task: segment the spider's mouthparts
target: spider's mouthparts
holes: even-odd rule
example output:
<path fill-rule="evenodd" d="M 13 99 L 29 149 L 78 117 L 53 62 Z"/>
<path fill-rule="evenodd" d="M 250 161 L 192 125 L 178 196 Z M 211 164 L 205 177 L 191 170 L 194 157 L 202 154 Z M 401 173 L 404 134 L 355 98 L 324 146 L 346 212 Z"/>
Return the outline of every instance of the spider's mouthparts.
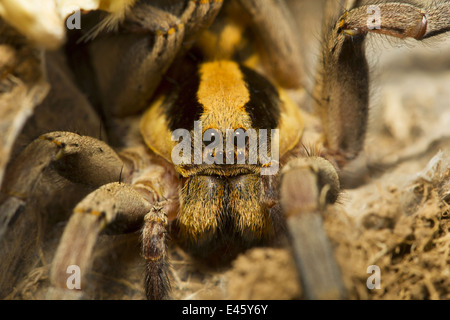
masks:
<path fill-rule="evenodd" d="M 196 165 L 184 166 L 183 168 L 187 174 L 187 176 L 201 175 L 210 176 L 233 177 L 236 176 L 252 174 L 260 174 L 261 168 L 256 165 L 217 165 Z"/>

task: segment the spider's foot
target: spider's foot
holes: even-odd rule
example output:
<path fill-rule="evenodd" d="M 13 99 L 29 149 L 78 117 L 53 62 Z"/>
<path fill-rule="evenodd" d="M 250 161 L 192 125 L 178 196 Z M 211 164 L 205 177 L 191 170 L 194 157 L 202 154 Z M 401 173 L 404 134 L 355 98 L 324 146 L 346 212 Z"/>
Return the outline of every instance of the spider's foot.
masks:
<path fill-rule="evenodd" d="M 69 152 L 75 152 L 74 148 L 79 148 L 79 143 L 75 140 L 78 140 L 79 135 L 72 133 L 67 132 L 63 133 L 57 132 L 52 132 L 50 133 L 44 134 L 39 137 L 39 139 L 51 142 L 57 147 L 57 152 L 55 156 L 54 160 L 60 160 L 63 156 Z"/>
<path fill-rule="evenodd" d="M 322 214 L 327 204 L 335 202 L 339 188 L 339 182 L 337 174 L 333 166 L 325 159 L 318 157 L 310 157 L 308 158 L 300 158 L 293 160 L 286 165 L 282 171 L 281 190 L 281 204 L 287 218 L 288 232 L 302 285 L 305 298 L 310 299 L 342 299 L 346 297 L 346 289 L 343 284 L 338 266 L 333 255 L 333 250 L 323 226 Z"/>
<path fill-rule="evenodd" d="M 96 186 L 100 186 L 110 182 L 119 181 L 123 167 L 123 163 L 115 151 L 104 142 L 88 136 L 84 136 L 70 132 L 55 131 L 41 135 L 36 141 L 47 145 L 40 147 L 45 149 L 47 153 L 56 152 L 51 157 L 52 167 L 62 176 L 73 182 Z"/>

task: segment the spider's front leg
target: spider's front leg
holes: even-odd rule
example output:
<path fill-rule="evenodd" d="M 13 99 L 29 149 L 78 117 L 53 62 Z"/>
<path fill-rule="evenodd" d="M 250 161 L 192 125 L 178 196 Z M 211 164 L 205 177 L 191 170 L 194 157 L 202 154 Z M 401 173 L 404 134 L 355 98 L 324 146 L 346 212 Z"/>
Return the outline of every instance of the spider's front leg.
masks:
<path fill-rule="evenodd" d="M 81 275 L 81 289 L 85 288 L 85 274 L 90 271 L 94 246 L 100 233 L 117 234 L 138 230 L 143 222 L 142 235 L 142 255 L 146 260 L 145 290 L 148 299 L 165 299 L 169 297 L 170 285 L 168 274 L 169 268 L 167 252 L 167 232 L 168 216 L 176 210 L 177 201 L 169 200 L 160 200 L 153 204 L 139 191 L 139 187 L 116 182 L 105 185 L 91 193 L 77 205 L 64 233 L 52 264 L 51 277 L 53 288 L 49 291 L 48 298 L 81 298 L 84 291 L 67 290 L 67 267 L 71 265 L 78 265 Z"/>
<path fill-rule="evenodd" d="M 95 245 L 100 234 L 104 231 L 111 234 L 118 234 L 138 229 L 145 214 L 151 210 L 151 204 L 129 184 L 114 182 L 102 186 L 85 197 L 75 208 L 61 239 L 52 263 L 50 278 L 52 285 L 47 295 L 48 299 L 61 299 L 82 298 L 86 285 L 86 275 L 90 270 L 93 261 L 92 257 Z M 81 291 L 71 290 L 67 287 L 67 271 L 69 266 L 77 266 L 79 271 Z"/>
<path fill-rule="evenodd" d="M 411 4 L 395 2 L 390 3 L 367 5 L 355 8 L 345 13 L 338 21 L 338 31 L 350 36 L 371 32 L 378 33 L 400 38 L 405 38 L 410 37 L 419 40 L 428 38 L 450 31 L 450 1 L 436 1 L 423 8 Z"/>
<path fill-rule="evenodd" d="M 314 91 L 315 102 L 323 122 L 327 149 L 341 167 L 356 157 L 362 149 L 367 125 L 369 97 L 369 70 L 365 54 L 365 38 L 368 33 L 379 33 L 400 38 L 410 37 L 419 40 L 435 36 L 450 31 L 450 1 L 439 1 L 431 4 L 423 9 L 411 4 L 394 2 L 386 3 L 379 3 L 353 8 L 343 14 L 335 23 L 324 29 L 324 41 L 322 47 L 321 58 Z M 325 18 L 329 23 L 330 16 Z"/>
<path fill-rule="evenodd" d="M 74 208 L 73 213 L 66 227 L 53 260 L 50 278 L 53 287 L 49 292 L 47 297 L 53 299 L 58 298 L 81 298 L 84 291 L 67 290 L 67 267 L 74 264 L 79 267 L 81 279 L 81 290 L 86 288 L 86 275 L 90 270 L 93 260 L 94 247 L 100 234 L 120 234 L 139 230 L 143 224 L 142 237 L 142 254 L 147 260 L 147 297 L 155 299 L 167 298 L 170 287 L 167 274 L 168 268 L 166 249 L 166 231 L 168 215 L 173 218 L 178 203 L 175 199 L 177 194 L 177 182 L 176 178 L 167 167 L 155 161 L 145 148 L 135 147 L 121 153 L 125 168 L 123 175 L 123 181 L 108 183 L 90 193 Z"/>
<path fill-rule="evenodd" d="M 320 157 L 313 156 L 291 160 L 286 164 L 281 173 L 280 196 L 281 205 L 286 219 L 289 237 L 303 290 L 303 294 L 306 299 L 342 299 L 347 298 L 346 289 L 342 281 L 339 268 L 335 261 L 331 245 L 323 227 L 322 216 L 326 210 L 326 206 L 335 202 L 338 196 L 340 185 L 338 175 L 335 169 L 328 160 Z"/>
<path fill-rule="evenodd" d="M 100 233 L 117 234 L 138 230 L 143 222 L 142 235 L 142 255 L 146 260 L 145 290 L 148 299 L 165 299 L 169 297 L 170 285 L 168 274 L 169 268 L 167 252 L 167 234 L 168 214 L 175 211 L 177 203 L 172 200 L 161 200 L 152 205 L 139 189 L 127 184 L 115 182 L 105 185 L 91 193 L 77 205 L 63 235 L 52 265 L 51 280 L 54 287 L 49 291 L 48 298 L 80 298 L 83 291 L 66 290 L 67 275 L 66 270 L 69 265 L 75 265 L 79 267 L 81 274 L 81 289 L 85 288 L 85 274 L 90 271 L 94 246 Z"/>
<path fill-rule="evenodd" d="M 131 8 L 126 16 L 122 26 L 122 32 L 113 36 L 100 37 L 89 44 L 89 53 L 92 58 L 92 67 L 95 71 L 98 82 L 99 92 L 92 92 L 93 96 L 98 94 L 103 106 L 107 106 L 104 111 L 106 115 L 121 116 L 133 114 L 146 108 L 146 102 L 150 99 L 171 65 L 179 55 L 183 55 L 192 45 L 198 32 L 209 25 L 218 13 L 222 5 L 222 0 L 198 1 L 188 0 L 190 1 L 172 1 L 168 4 L 163 1 L 139 1 Z"/>
<path fill-rule="evenodd" d="M 2 289 L 2 294 L 12 289 L 7 286 L 13 285 L 17 278 L 22 272 L 26 272 L 30 264 L 23 262 L 32 260 L 49 233 L 53 232 L 52 223 L 66 218 L 67 209 L 71 208 L 87 193 L 103 185 L 120 179 L 120 174 L 123 164 L 118 155 L 105 143 L 90 137 L 84 136 L 69 132 L 52 132 L 43 135 L 33 141 L 10 163 L 0 195 L 0 238 L 2 245 L 0 252 L 0 264 L 3 271 L 0 281 L 5 284 Z"/>

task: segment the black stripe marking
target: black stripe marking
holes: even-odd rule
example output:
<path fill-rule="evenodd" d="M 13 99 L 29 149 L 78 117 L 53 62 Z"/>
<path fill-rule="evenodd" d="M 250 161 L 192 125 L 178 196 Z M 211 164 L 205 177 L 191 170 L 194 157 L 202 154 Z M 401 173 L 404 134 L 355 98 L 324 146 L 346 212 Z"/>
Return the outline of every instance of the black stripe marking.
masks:
<path fill-rule="evenodd" d="M 258 73 L 247 67 L 241 66 L 241 70 L 244 76 L 245 81 L 250 94 L 250 101 L 244 106 L 251 119 L 253 128 L 258 129 L 275 129 L 278 125 L 280 117 L 280 98 L 277 90 L 267 79 Z"/>
<path fill-rule="evenodd" d="M 245 106 L 246 111 L 249 115 L 252 122 L 252 127 L 256 129 L 274 129 L 278 126 L 280 115 L 280 99 L 276 88 L 263 76 L 249 68 L 241 65 L 240 68 L 250 94 L 250 100 Z M 194 126 L 194 121 L 198 121 L 203 111 L 202 105 L 198 102 L 197 95 L 200 83 L 200 76 L 197 68 L 181 83 L 176 87 L 173 88 L 172 93 L 168 95 L 164 102 L 163 108 L 168 122 L 169 129 L 173 131 L 177 129 L 182 128 L 189 130 L 193 130 Z"/>
<path fill-rule="evenodd" d="M 173 88 L 171 93 L 165 99 L 163 107 L 167 120 L 169 128 L 172 131 L 182 128 L 191 131 L 194 127 L 194 121 L 198 121 L 203 111 L 203 108 L 197 99 L 197 94 L 200 82 L 200 78 L 197 68 L 195 71 L 189 74 L 185 80 L 177 86 Z"/>

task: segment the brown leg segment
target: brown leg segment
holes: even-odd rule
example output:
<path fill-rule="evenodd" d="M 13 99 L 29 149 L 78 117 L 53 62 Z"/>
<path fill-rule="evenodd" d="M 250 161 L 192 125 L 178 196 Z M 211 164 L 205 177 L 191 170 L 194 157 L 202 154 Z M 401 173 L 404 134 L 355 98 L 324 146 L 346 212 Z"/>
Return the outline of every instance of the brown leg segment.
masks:
<path fill-rule="evenodd" d="M 363 145 L 367 125 L 369 94 L 369 72 L 364 50 L 364 33 L 354 37 L 347 37 L 340 30 L 339 22 L 327 30 L 323 44 L 314 93 L 316 108 L 320 114 L 325 132 L 326 143 L 330 154 L 336 159 L 340 166 L 344 166 L 348 161 L 356 157 Z"/>
<path fill-rule="evenodd" d="M 161 1 L 150 4 L 144 1 L 138 2 L 130 11 L 123 24 L 123 33 L 96 39 L 90 45 L 90 53 L 100 88 L 100 99 L 107 115 L 118 116 L 130 115 L 143 110 L 147 107 L 147 102 L 152 96 L 164 75 L 177 56 L 186 52 L 194 42 L 192 40 L 200 29 L 208 27 L 222 6 L 222 1 L 196 1 L 192 0 L 166 4 Z M 110 66 L 117 66 L 112 70 Z"/>
<path fill-rule="evenodd" d="M 369 94 L 369 71 L 365 55 L 364 40 L 368 32 L 378 33 L 400 38 L 410 37 L 419 40 L 435 36 L 450 31 L 450 3 L 446 1 L 439 1 L 422 8 L 409 4 L 392 2 L 361 6 L 347 11 L 338 19 L 336 23 L 325 29 L 320 62 L 314 93 L 316 107 L 322 118 L 325 130 L 326 141 L 330 154 L 334 156 L 341 168 L 349 161 L 355 158 L 362 149 L 367 125 Z"/>
<path fill-rule="evenodd" d="M 170 283 L 168 274 L 169 266 L 167 251 L 167 243 L 168 237 L 167 230 L 168 218 L 167 213 L 170 205 L 168 201 L 155 204 L 149 213 L 144 217 L 144 227 L 142 233 L 142 252 L 143 256 L 146 260 L 145 289 L 148 300 L 159 300 L 169 298 L 170 288 Z"/>
<path fill-rule="evenodd" d="M 253 26 L 263 49 L 265 64 L 268 69 L 277 82 L 284 87 L 297 88 L 303 86 L 303 75 L 304 77 L 302 54 L 297 36 L 295 21 L 286 4 L 282 1 L 264 0 L 239 0 L 241 4 L 250 15 L 253 22 Z"/>
<path fill-rule="evenodd" d="M 0 279 L 1 283 L 13 284 L 16 277 L 29 266 L 23 262 L 34 256 L 47 234 L 52 232 L 49 221 L 60 221 L 67 218 L 67 208 L 71 208 L 88 193 L 102 185 L 110 182 L 119 180 L 122 162 L 112 149 L 105 143 L 89 137 L 67 132 L 53 132 L 41 136 L 26 147 L 11 163 L 5 176 L 5 180 L 0 195 L 0 242 L 3 246 L 0 250 L 0 266 L 3 271 Z M 8 288 L 3 284 L 0 295 L 5 294 Z"/>
<path fill-rule="evenodd" d="M 327 160 L 317 157 L 296 159 L 288 163 L 282 171 L 281 186 L 281 205 L 286 217 L 288 233 L 297 267 L 305 299 L 347 299 L 347 292 L 341 278 L 339 267 L 335 261 L 332 248 L 323 226 L 322 215 L 327 204 L 335 202 L 339 191 L 339 182 L 337 174 L 334 168 Z"/>
<path fill-rule="evenodd" d="M 72 290 L 67 290 L 67 268 L 71 265 L 79 266 L 81 281 L 81 290 L 86 287 L 85 277 L 91 266 L 94 246 L 100 233 L 104 230 L 108 233 L 122 233 L 138 229 L 146 213 L 150 211 L 151 205 L 143 196 L 130 185 L 122 183 L 114 182 L 101 187 L 84 198 L 76 207 L 65 229 L 52 264 L 50 279 L 53 287 L 49 292 L 47 298 L 54 299 L 81 298 L 83 291 L 76 292 L 75 297 Z"/>
<path fill-rule="evenodd" d="M 345 34 L 351 36 L 369 32 L 378 33 L 400 38 L 405 38 L 410 37 L 419 40 L 435 36 L 450 31 L 450 3 L 447 1 L 435 2 L 426 7 L 422 8 L 409 4 L 396 2 L 362 6 L 351 10 L 345 13 L 339 21 L 339 29 Z"/>

